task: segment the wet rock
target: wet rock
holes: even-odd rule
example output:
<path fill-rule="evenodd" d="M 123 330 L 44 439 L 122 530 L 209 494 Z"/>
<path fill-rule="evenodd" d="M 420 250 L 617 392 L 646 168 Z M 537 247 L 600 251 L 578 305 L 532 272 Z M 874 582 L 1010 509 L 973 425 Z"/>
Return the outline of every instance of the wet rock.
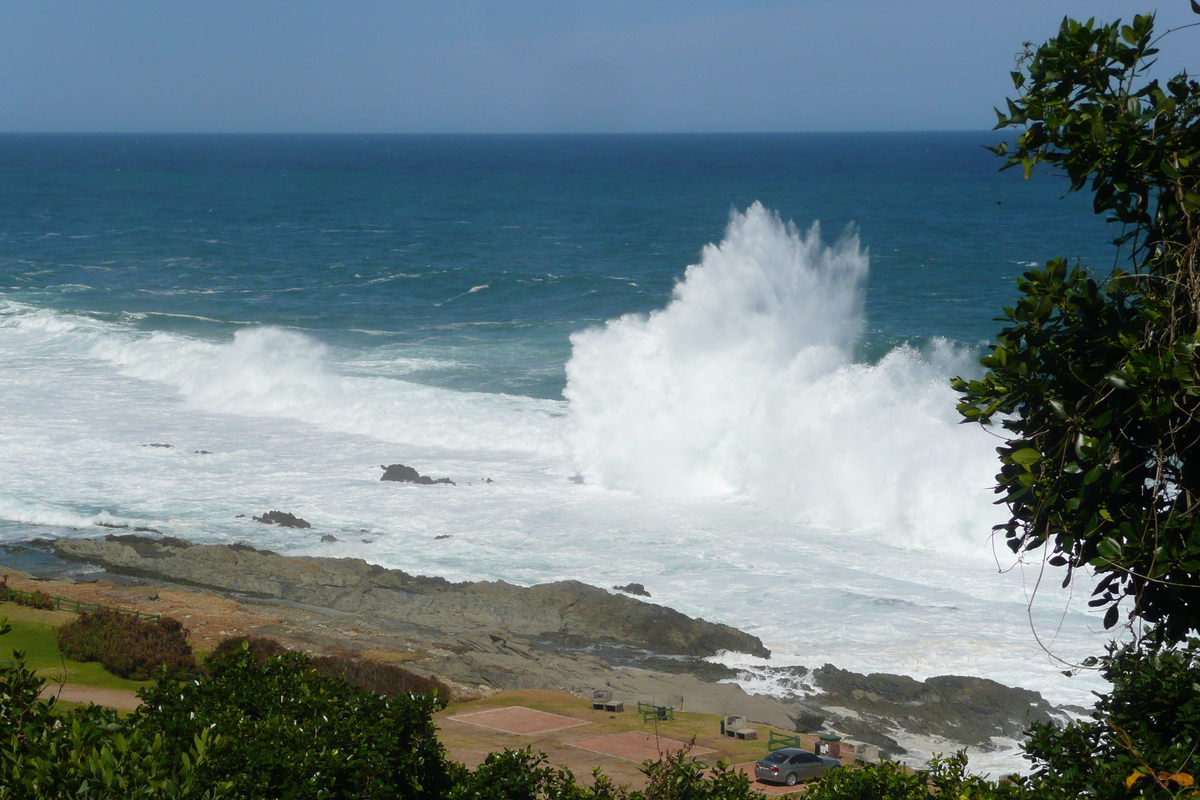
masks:
<path fill-rule="evenodd" d="M 251 517 L 254 521 L 266 524 L 275 524 L 290 528 L 305 529 L 311 528 L 311 525 L 306 521 L 290 513 L 275 510 L 271 510 L 260 516 Z"/>
<path fill-rule="evenodd" d="M 453 538 L 453 535 L 449 534 L 441 534 L 443 535 L 438 535 L 433 538 L 436 540 L 442 540 L 446 539 Z"/>
<path fill-rule="evenodd" d="M 165 443 L 150 443 L 148 444 L 141 444 L 142 447 L 160 448 L 169 449 L 174 449 L 174 445 L 169 444 Z"/>
<path fill-rule="evenodd" d="M 641 583 L 630 583 L 624 586 L 613 586 L 614 590 L 623 592 L 629 594 L 644 597 L 651 597 L 651 595 Z"/>
<path fill-rule="evenodd" d="M 838 720 L 834 726 L 861 739 L 868 730 L 901 730 L 924 736 L 938 736 L 986 750 L 994 749 L 992 737 L 1019 738 L 1031 722 L 1062 721 L 1063 715 L 1038 693 L 1027 689 L 1010 687 L 988 679 L 963 676 L 940 676 L 921 681 L 905 676 L 881 673 L 865 675 L 840 669 L 828 664 L 812 672 L 819 693 L 808 699 L 827 708 L 833 707 L 852 710 L 858 716 Z"/>
<path fill-rule="evenodd" d="M 411 575 L 350 558 L 282 557 L 244 545 L 196 545 L 181 547 L 145 537 L 135 543 L 118 536 L 112 540 L 58 539 L 53 547 L 60 556 L 97 564 L 113 571 L 286 600 L 367 615 L 457 635 L 477 635 L 504 630 L 510 637 L 537 640 L 561 649 L 584 649 L 599 643 L 639 648 L 664 655 L 712 656 L 724 649 L 768 658 L 769 652 L 758 638 L 728 626 L 686 616 L 676 611 L 572 580 L 521 588 L 501 581 L 452 584 L 444 579 Z"/>
<path fill-rule="evenodd" d="M 193 452 L 195 453 L 193 454 L 212 454 L 211 451 L 203 450 L 198 450 Z"/>
<path fill-rule="evenodd" d="M 332 543 L 340 541 L 337 537 L 331 534 L 327 534 L 322 536 L 320 541 L 324 543 Z"/>
<path fill-rule="evenodd" d="M 435 480 L 428 476 L 420 475 L 416 469 L 402 464 L 393 464 L 388 466 L 380 465 L 384 472 L 380 479 L 382 481 L 406 482 L 424 485 L 444 484 L 451 485 L 456 485 L 453 481 L 446 477 Z"/>

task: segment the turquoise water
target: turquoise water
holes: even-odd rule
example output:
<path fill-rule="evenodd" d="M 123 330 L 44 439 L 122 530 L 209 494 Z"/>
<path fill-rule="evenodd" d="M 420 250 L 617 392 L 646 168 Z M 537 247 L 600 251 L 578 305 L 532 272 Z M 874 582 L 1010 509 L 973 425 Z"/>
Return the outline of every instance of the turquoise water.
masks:
<path fill-rule="evenodd" d="M 865 355 L 874 357 L 900 342 L 941 336 L 974 345 L 992 338 L 998 309 L 1013 295 L 1013 281 L 1028 265 L 1056 255 L 1077 256 L 1108 267 L 1112 258 L 1103 223 L 1093 218 L 1083 198 L 1060 199 L 1061 182 L 1047 175 L 1026 184 L 983 149 L 998 133 L 829 135 L 476 137 L 0 136 L 0 290 L 8 297 L 50 308 L 108 315 L 147 314 L 138 326 L 219 338 L 246 324 L 284 325 L 311 332 L 323 343 L 351 348 L 389 347 L 418 356 L 445 351 L 467 356 L 472 368 L 424 373 L 413 377 L 439 385 L 559 398 L 570 332 L 614 316 L 659 308 L 703 244 L 719 240 L 731 211 L 758 201 L 803 228 L 819 220 L 828 236 L 854 224 L 873 259 L 866 294 Z"/>
<path fill-rule="evenodd" d="M 761 666 L 800 664 L 917 675 L 974 674 L 1043 691 L 1055 702 L 1089 703 L 1096 678 L 1067 679 L 1030 630 L 1031 624 L 1054 654 L 1072 660 L 1099 651 L 1105 635 L 1084 602 L 993 548 L 988 535 L 1004 513 L 993 505 L 996 437 L 958 422 L 949 378 L 972 372 L 1021 271 L 1056 255 L 1111 267 L 1110 231 L 1056 177 L 998 174 L 989 133 L 838 135 L 534 137 L 0 136 L 0 541 L 105 533 L 95 523 L 139 525 L 198 541 L 252 543 L 285 553 L 359 557 L 412 572 L 528 584 L 573 577 L 603 587 L 641 582 L 661 604 L 756 633 L 775 653 L 768 665 L 747 663 L 746 686 L 784 692 Z M 379 465 L 401 462 L 457 487 L 381 484 Z M 293 512 L 314 525 L 302 532 L 250 522 L 272 508 Z M 995 755 L 997 769 L 1018 766 L 1011 753 Z"/>

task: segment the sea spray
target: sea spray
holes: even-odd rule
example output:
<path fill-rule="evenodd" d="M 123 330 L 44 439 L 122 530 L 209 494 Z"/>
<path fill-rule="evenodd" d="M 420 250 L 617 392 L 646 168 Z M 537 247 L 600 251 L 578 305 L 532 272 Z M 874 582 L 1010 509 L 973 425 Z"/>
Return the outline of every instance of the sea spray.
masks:
<path fill-rule="evenodd" d="M 998 516 L 987 490 L 994 468 L 994 441 L 980 430 L 958 426 L 949 377 L 972 367 L 970 354 L 937 339 L 925 350 L 903 345 L 872 364 L 854 362 L 854 350 L 863 325 L 862 297 L 870 260 L 852 230 L 831 247 L 824 244 L 816 224 L 805 234 L 756 202 L 744 213 L 733 213 L 723 242 L 705 247 L 699 264 L 690 266 L 666 307 L 646 315 L 626 315 L 573 335 L 565 392 L 571 410 L 570 445 L 578 470 L 589 483 L 662 495 L 750 497 L 798 522 L 835 530 L 875 529 L 892 542 L 926 547 L 979 548 Z"/>

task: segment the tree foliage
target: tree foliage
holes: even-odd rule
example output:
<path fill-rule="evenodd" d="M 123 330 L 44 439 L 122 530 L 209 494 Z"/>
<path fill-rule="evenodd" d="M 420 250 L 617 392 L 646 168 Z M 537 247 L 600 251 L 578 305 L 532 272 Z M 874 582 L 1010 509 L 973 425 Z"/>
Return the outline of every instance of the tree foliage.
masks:
<path fill-rule="evenodd" d="M 143 703 L 130 722 L 148 735 L 163 735 L 170 746 L 188 742 L 207 729 L 220 739 L 210 750 L 206 773 L 214 782 L 229 782 L 227 797 L 249 799 L 287 797 L 296 800 L 340 797 L 429 799 L 445 797 L 453 779 L 431 719 L 438 705 L 435 696 L 420 694 L 386 697 L 351 686 L 345 680 L 319 675 L 306 655 L 295 653 L 273 656 L 260 663 L 247 648 L 209 661 L 209 675 L 182 679 L 163 673 L 155 686 L 142 691 Z"/>
<path fill-rule="evenodd" d="M 1200 740 L 1200 686 L 1196 683 L 1200 670 L 1200 641 L 1193 639 L 1177 647 L 1149 648 L 1134 645 L 1112 646 L 1102 662 L 1102 675 L 1112 683 L 1112 691 L 1100 696 L 1091 717 L 1062 727 L 1035 724 L 1023 748 L 1034 769 L 1028 784 L 1038 790 L 1034 796 L 1052 798 L 1099 798 L 1103 800 L 1124 800 L 1130 797 L 1163 798 L 1194 796 Z"/>
<path fill-rule="evenodd" d="M 1071 191 L 1091 190 L 1095 209 L 1121 227 L 1116 239 L 1126 258 L 1106 279 L 1057 258 L 1018 281 L 1019 302 L 1003 311 L 1005 326 L 983 363 L 988 373 L 978 380 L 955 379 L 964 419 L 1006 429 L 996 490 L 1010 510 L 1010 520 L 998 527 L 1016 554 L 1042 549 L 1051 565 L 1067 567 L 1064 586 L 1085 566 L 1097 575 L 1091 605 L 1106 608 L 1105 627 L 1118 623 L 1120 601 L 1131 597 L 1130 615 L 1152 624 L 1160 640 L 1179 641 L 1200 627 L 1200 372 L 1196 351 L 1200 319 L 1200 279 L 1195 258 L 1200 231 L 1200 86 L 1183 72 L 1163 84 L 1147 75 L 1157 52 L 1153 16 L 1136 16 L 1131 24 L 1064 21 L 1056 37 L 1023 55 L 1012 79 L 1020 95 L 998 114 L 998 126 L 1021 130 L 1014 147 L 1002 144 L 994 151 L 1029 175 L 1042 164 L 1067 177 Z"/>
<path fill-rule="evenodd" d="M 134 798 L 146 800 L 218 800 L 226 795 L 227 785 L 207 774 L 211 749 L 219 740 L 211 730 L 202 730 L 185 742 L 169 743 L 162 734 L 149 733 L 121 719 L 115 711 L 91 705 L 64 712 L 53 699 L 38 698 L 46 682 L 25 666 L 20 653 L 14 653 L 14 666 L 0 668 L 0 800 L 125 800 Z M 7 632 L 0 623 L 0 634 Z"/>

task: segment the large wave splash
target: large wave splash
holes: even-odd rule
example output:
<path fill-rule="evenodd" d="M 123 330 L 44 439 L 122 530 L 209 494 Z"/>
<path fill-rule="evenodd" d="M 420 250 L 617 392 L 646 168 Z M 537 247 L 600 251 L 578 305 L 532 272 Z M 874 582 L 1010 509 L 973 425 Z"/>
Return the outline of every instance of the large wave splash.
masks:
<path fill-rule="evenodd" d="M 667 306 L 648 315 L 627 315 L 573 335 L 565 393 L 570 405 L 570 447 L 583 479 L 610 488 L 686 496 L 740 495 L 752 498 L 799 522 L 839 530 L 875 528 L 896 544 L 958 548 L 983 542 L 998 517 L 988 489 L 995 471 L 995 441 L 977 428 L 959 425 L 949 377 L 971 368 L 969 355 L 941 341 L 926 349 L 900 346 L 875 364 L 854 363 L 854 348 L 863 327 L 863 291 L 870 259 L 851 230 L 831 247 L 823 244 L 817 224 L 805 234 L 756 202 L 744 214 L 733 212 L 723 243 L 704 247 L 700 264 L 689 267 Z"/>

